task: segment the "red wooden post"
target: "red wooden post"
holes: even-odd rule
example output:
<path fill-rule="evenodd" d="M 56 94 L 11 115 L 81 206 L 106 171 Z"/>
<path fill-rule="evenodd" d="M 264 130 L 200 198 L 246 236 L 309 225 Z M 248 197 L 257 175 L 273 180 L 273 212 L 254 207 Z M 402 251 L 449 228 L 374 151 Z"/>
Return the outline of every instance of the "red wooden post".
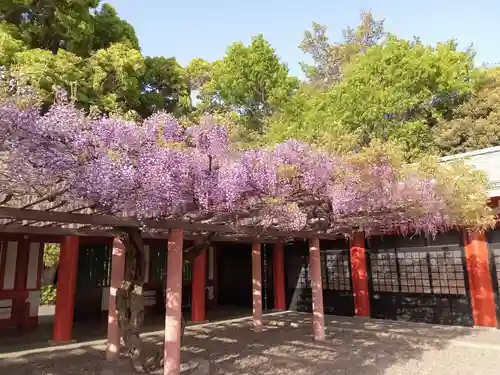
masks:
<path fill-rule="evenodd" d="M 72 332 L 77 275 L 77 269 L 79 242 L 79 238 L 75 236 L 67 236 L 62 239 L 59 263 L 55 313 L 53 337 L 53 343 L 60 343 L 67 342 L 72 340 Z"/>
<path fill-rule="evenodd" d="M 166 283 L 166 307 L 165 330 L 164 361 L 164 375 L 180 375 L 180 357 L 181 335 L 181 318 L 182 286 L 183 256 L 183 229 L 174 229 L 170 231 L 168 242 L 168 253 Z"/>
<path fill-rule="evenodd" d="M 472 232 L 464 235 L 466 259 L 468 274 L 474 322 L 475 326 L 492 327 L 497 327 L 496 309 L 495 305 L 488 255 L 488 248 L 484 232 Z"/>
<path fill-rule="evenodd" d="M 324 311 L 323 302 L 323 293 L 321 269 L 319 239 L 315 238 L 309 240 L 309 248 L 311 271 L 312 275 L 311 276 L 313 315 L 313 327 L 314 339 L 317 341 L 325 341 L 325 335 Z"/>
<path fill-rule="evenodd" d="M 365 246 L 365 237 L 363 231 L 354 233 L 351 241 L 350 252 L 351 261 L 352 279 L 355 310 L 355 316 L 370 317 L 370 307 L 368 283 L 367 272 L 367 266 Z"/>
<path fill-rule="evenodd" d="M 16 268 L 14 283 L 14 288 L 17 292 L 21 292 L 26 290 L 26 285 L 27 275 L 29 256 L 29 242 L 27 238 L 20 238 L 18 245 Z"/>
<path fill-rule="evenodd" d="M 107 351 L 106 357 L 109 361 L 118 359 L 120 350 L 120 333 L 118 325 L 116 309 L 116 294 L 122 280 L 123 280 L 125 271 L 125 247 L 120 238 L 115 238 L 113 242 L 111 266 L 111 275 L 109 296 L 108 315 Z"/>
<path fill-rule="evenodd" d="M 253 286 L 252 290 L 253 302 L 253 320 L 254 330 L 258 332 L 262 331 L 262 291 L 261 258 L 261 246 L 260 242 L 256 241 L 252 245 L 252 276 L 253 280 L 252 284 Z"/>
<path fill-rule="evenodd" d="M 192 278 L 192 322 L 200 322 L 205 321 L 206 317 L 205 295 L 206 277 L 206 249 L 203 250 L 196 258 L 193 263 Z"/>
<path fill-rule="evenodd" d="M 273 270 L 274 292 L 274 308 L 277 310 L 286 310 L 285 291 L 284 261 L 284 244 L 281 242 L 279 242 L 274 245 L 273 254 Z"/>

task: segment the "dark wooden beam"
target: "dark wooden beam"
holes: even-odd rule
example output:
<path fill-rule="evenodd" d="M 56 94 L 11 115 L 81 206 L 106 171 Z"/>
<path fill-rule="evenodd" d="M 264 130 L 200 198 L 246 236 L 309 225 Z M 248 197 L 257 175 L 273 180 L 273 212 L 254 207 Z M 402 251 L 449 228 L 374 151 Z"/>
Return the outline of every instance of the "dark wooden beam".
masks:
<path fill-rule="evenodd" d="M 10 225 L 8 226 L 0 226 L 0 233 L 10 234 L 55 237 L 71 236 L 112 238 L 116 236 L 116 231 L 97 230 L 86 228 L 79 228 L 43 227 L 34 227 L 14 225 Z M 256 237 L 250 236 L 237 236 L 229 234 L 224 235 L 222 234 L 213 237 L 212 242 L 225 242 L 252 243 Z M 160 234 L 143 233 L 143 239 L 151 239 L 168 240 L 168 233 Z M 185 240 L 196 240 L 200 238 L 200 233 L 185 233 Z M 259 239 L 263 243 L 272 243 L 277 242 L 280 238 L 267 237 Z"/>
<path fill-rule="evenodd" d="M 7 207 L 0 207 L 0 218 L 17 220 L 53 222 L 64 223 L 111 227 L 140 227 L 144 224 L 147 228 L 154 229 L 181 229 L 192 232 L 214 232 L 220 234 L 245 235 L 255 238 L 267 237 L 290 238 L 314 238 L 318 237 L 331 239 L 338 238 L 338 233 L 326 233 L 323 231 L 298 231 L 294 232 L 238 226 L 197 223 L 169 219 L 155 220 L 147 220 L 142 223 L 135 219 L 127 218 L 118 218 L 110 215 L 98 214 L 83 214 L 22 209 Z"/>
<path fill-rule="evenodd" d="M 114 237 L 114 234 L 112 232 L 103 230 L 94 230 L 82 228 L 83 229 L 73 228 L 49 227 L 33 226 L 29 226 L 11 225 L 7 226 L 1 225 L 0 228 L 0 233 L 13 233 L 20 234 L 33 235 L 64 236 L 82 236 L 105 237 Z"/>
<path fill-rule="evenodd" d="M 118 227 L 137 227 L 141 224 L 136 220 L 119 219 L 109 215 L 90 215 L 84 214 L 47 211 L 14 208 L 8 207 L 0 207 L 0 218 L 11 219 L 22 221 L 24 220 L 29 221 L 53 222 L 79 224 L 96 225 Z"/>

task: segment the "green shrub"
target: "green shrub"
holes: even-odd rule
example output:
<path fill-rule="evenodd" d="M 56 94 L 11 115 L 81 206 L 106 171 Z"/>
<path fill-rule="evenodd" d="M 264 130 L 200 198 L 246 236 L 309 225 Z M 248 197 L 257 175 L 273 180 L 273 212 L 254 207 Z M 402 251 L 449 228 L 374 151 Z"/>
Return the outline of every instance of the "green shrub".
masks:
<path fill-rule="evenodd" d="M 46 244 L 45 244 L 43 256 L 43 261 L 44 267 L 51 267 L 55 266 L 59 263 L 60 253 L 60 244 L 48 243 Z"/>
<path fill-rule="evenodd" d="M 40 304 L 43 305 L 55 305 L 56 297 L 56 286 L 54 285 L 42 285 L 41 288 Z"/>

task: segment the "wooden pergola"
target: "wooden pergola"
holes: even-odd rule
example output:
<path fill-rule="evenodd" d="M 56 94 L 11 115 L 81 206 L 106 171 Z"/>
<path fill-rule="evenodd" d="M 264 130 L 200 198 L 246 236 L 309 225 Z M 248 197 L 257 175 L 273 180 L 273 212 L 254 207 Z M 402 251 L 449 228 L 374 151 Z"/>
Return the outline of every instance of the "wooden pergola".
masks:
<path fill-rule="evenodd" d="M 51 243 L 55 237 L 61 244 L 59 280 L 65 280 L 58 285 L 53 339 L 57 344 L 70 341 L 73 322 L 74 290 L 76 282 L 78 245 L 80 237 L 91 236 L 107 237 L 113 240 L 111 287 L 109 297 L 107 359 L 117 360 L 120 349 L 120 331 L 118 326 L 116 310 L 116 293 L 124 277 L 125 269 L 125 248 L 118 235 L 126 228 L 140 228 L 143 238 L 163 240 L 168 244 L 168 259 L 167 263 L 164 371 L 165 375 L 179 375 L 180 368 L 181 304 L 183 256 L 183 241 L 203 238 L 210 235 L 213 242 L 224 241 L 252 243 L 252 263 L 253 325 L 256 333 L 262 329 L 261 243 L 273 243 L 278 265 L 281 269 L 281 279 L 276 281 L 280 286 L 282 304 L 277 309 L 285 309 L 284 294 L 284 241 L 291 239 L 308 239 L 311 271 L 313 333 L 315 341 L 325 340 L 323 301 L 323 290 L 320 259 L 320 239 L 337 239 L 346 235 L 350 236 L 351 269 L 355 314 L 364 317 L 370 317 L 370 301 L 366 265 L 365 237 L 363 233 L 347 226 L 340 230 L 330 230 L 327 223 L 318 219 L 309 221 L 308 230 L 289 232 L 273 228 L 265 229 L 259 224 L 258 209 L 254 212 L 244 212 L 236 216 L 201 214 L 187 207 L 183 214 L 156 219 L 154 213 L 150 217 L 140 221 L 125 212 L 110 212 L 93 204 L 67 195 L 63 186 L 20 188 L 21 182 L 16 185 L 5 176 L 0 178 L 5 182 L 4 192 L 13 187 L 9 193 L 0 194 L 0 233 L 32 236 L 46 239 Z M 490 275 L 487 268 L 488 258 L 487 244 L 484 233 L 472 232 L 464 236 L 475 324 L 479 326 L 496 326 L 496 319 L 491 319 L 495 311 Z M 200 289 L 204 293 L 203 284 Z"/>
<path fill-rule="evenodd" d="M 20 194 L 10 194 L 0 197 L 0 232 L 42 236 L 58 236 L 61 240 L 60 276 L 65 282 L 58 285 L 58 298 L 56 304 L 56 320 L 54 326 L 54 341 L 61 342 L 71 340 L 73 313 L 67 306 L 73 306 L 79 236 L 100 236 L 113 237 L 112 268 L 109 302 L 107 359 L 113 360 L 119 357 L 120 335 L 116 313 L 116 292 L 124 276 L 125 268 L 125 248 L 116 235 L 119 230 L 125 228 L 141 228 L 144 238 L 165 239 L 168 243 L 168 253 L 166 287 L 166 306 L 164 375 L 177 375 L 180 371 L 181 302 L 183 254 L 183 239 L 198 239 L 211 233 L 212 241 L 231 241 L 252 243 L 253 311 L 253 325 L 256 332 L 262 331 L 261 243 L 274 243 L 279 258 L 283 260 L 284 240 L 296 238 L 308 239 L 312 274 L 313 318 L 314 340 L 323 341 L 325 337 L 319 239 L 338 239 L 343 233 L 330 233 L 324 230 L 309 230 L 289 232 L 263 228 L 253 225 L 255 218 L 250 215 L 233 218 L 230 224 L 224 224 L 224 218 L 209 219 L 187 215 L 162 219 L 148 219 L 140 221 L 120 213 L 113 214 L 105 213 L 87 202 L 69 199 L 63 194 L 42 193 L 33 190 Z M 366 283 L 366 269 L 358 267 L 352 278 Z M 361 243 L 358 256 L 364 258 L 364 247 Z M 284 269 L 283 276 L 282 285 L 284 310 Z M 357 304 L 362 307 L 365 302 L 361 301 Z M 73 298 L 73 303 L 68 303 Z"/>

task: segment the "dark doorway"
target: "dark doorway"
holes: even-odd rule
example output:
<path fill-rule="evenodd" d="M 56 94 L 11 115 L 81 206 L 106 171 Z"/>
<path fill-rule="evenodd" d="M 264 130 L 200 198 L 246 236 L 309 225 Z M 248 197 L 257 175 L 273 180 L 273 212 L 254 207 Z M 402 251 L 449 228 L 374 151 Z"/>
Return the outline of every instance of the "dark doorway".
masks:
<path fill-rule="evenodd" d="M 216 250 L 217 270 L 218 304 L 222 306 L 244 308 L 252 308 L 252 245 L 244 243 L 217 243 L 215 246 Z"/>
<path fill-rule="evenodd" d="M 111 268 L 111 244 L 80 244 L 78 258 L 78 268 L 75 299 L 75 313 L 74 317 L 75 321 L 79 321 L 87 319 L 93 319 L 102 315 L 101 306 L 103 292 L 103 288 L 110 288 Z"/>

